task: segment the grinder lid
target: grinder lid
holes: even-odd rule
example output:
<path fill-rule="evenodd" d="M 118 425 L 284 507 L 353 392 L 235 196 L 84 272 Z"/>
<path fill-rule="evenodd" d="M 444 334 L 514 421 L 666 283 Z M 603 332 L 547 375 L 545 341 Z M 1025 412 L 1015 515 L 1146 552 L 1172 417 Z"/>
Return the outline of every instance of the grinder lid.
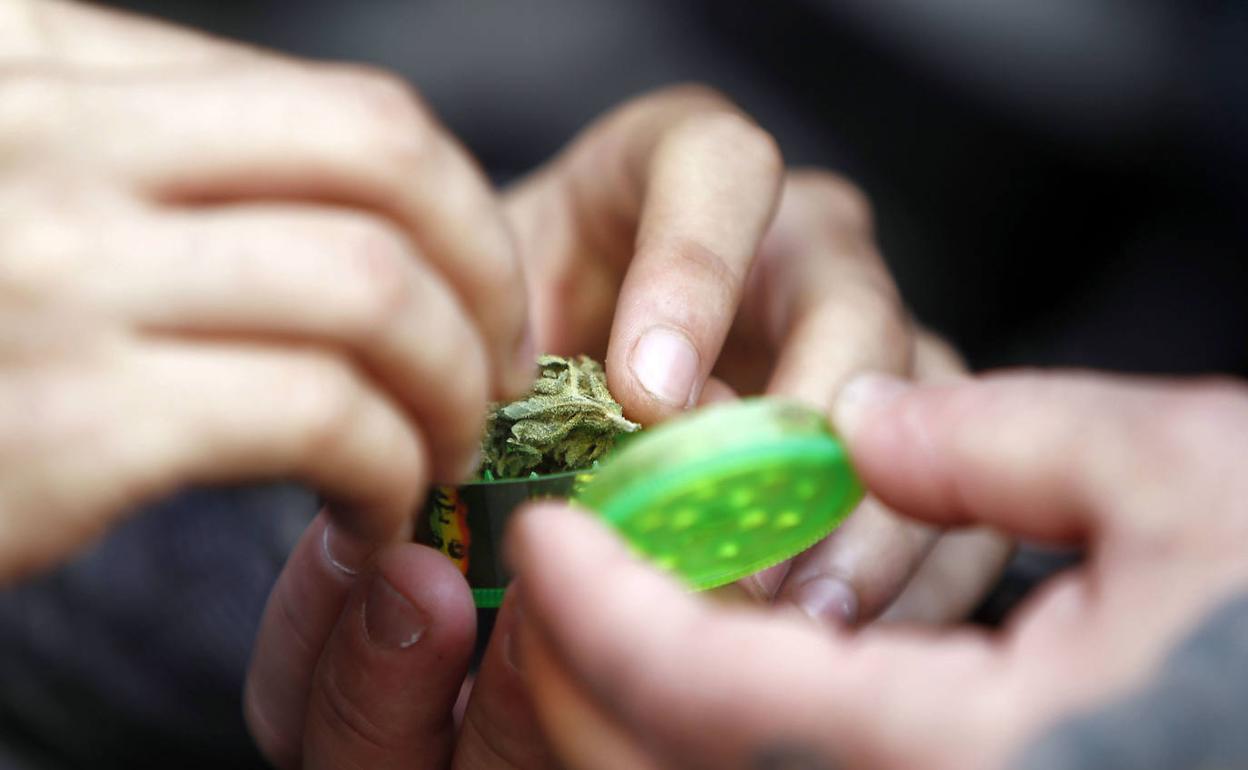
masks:
<path fill-rule="evenodd" d="M 831 533 L 857 505 L 864 493 L 843 445 L 821 413 L 797 403 L 769 398 L 755 398 L 712 405 L 627 438 L 615 452 L 601 461 L 597 472 L 576 495 L 576 502 L 599 513 L 640 554 L 699 590 L 724 585 L 793 557 Z"/>

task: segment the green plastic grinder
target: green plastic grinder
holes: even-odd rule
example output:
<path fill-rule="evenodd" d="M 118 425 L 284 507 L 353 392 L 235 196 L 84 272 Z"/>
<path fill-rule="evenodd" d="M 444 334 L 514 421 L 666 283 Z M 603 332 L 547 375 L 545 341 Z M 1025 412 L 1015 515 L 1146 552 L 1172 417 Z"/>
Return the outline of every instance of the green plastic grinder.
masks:
<path fill-rule="evenodd" d="M 599 513 L 642 555 L 658 566 L 679 576 L 697 590 L 727 584 L 793 557 L 831 533 L 857 505 L 864 493 L 842 444 L 819 411 L 794 403 L 766 397 L 712 405 L 629 438 L 606 460 L 576 496 L 576 502 Z"/>

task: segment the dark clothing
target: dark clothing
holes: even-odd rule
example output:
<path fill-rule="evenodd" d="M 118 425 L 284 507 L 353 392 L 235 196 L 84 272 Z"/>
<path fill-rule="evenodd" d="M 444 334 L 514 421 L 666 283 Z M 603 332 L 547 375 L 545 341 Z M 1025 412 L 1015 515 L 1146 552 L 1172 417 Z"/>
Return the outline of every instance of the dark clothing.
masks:
<path fill-rule="evenodd" d="M 0 741 L 13 756 L 0 749 L 0 768 L 89 767 L 247 768 L 261 762 L 246 738 L 239 702 L 245 667 L 267 593 L 290 547 L 311 517 L 316 499 L 304 490 L 286 486 L 187 493 L 157 506 L 116 529 L 104 542 L 62 570 L 0 594 Z"/>

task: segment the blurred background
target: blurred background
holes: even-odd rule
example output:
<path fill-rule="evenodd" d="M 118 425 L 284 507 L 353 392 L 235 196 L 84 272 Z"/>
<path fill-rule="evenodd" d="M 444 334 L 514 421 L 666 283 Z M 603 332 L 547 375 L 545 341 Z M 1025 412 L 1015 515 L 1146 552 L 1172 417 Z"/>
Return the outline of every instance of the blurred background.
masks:
<path fill-rule="evenodd" d="M 548 158 L 592 118 L 630 96 L 670 83 L 709 83 L 738 102 L 776 136 L 790 164 L 834 168 L 862 186 L 873 201 L 882 250 L 915 316 L 954 341 L 977 369 L 1007 365 L 1087 366 L 1132 372 L 1248 374 L 1248 6 L 1239 0 L 790 0 L 763 3 L 722 0 L 436 0 L 254 0 L 125 0 L 113 4 L 307 57 L 366 61 L 398 71 L 412 81 L 500 184 L 515 179 Z M 267 488 L 189 492 L 133 520 L 98 548 L 60 572 L 0 594 L 0 767 L 249 767 L 259 763 L 243 731 L 238 702 L 248 650 L 270 583 L 316 501 L 304 489 Z M 986 616 L 993 616 L 1045 568 L 1046 560 L 1024 552 Z"/>

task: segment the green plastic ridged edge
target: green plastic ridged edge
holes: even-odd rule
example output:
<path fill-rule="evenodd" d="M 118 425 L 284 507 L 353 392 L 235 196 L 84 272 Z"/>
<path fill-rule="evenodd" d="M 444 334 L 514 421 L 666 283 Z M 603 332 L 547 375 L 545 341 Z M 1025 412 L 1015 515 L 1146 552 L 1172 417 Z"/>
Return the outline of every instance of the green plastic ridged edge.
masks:
<path fill-rule="evenodd" d="M 643 499 L 660 497 L 672 488 L 686 483 L 688 479 L 735 472 L 751 465 L 750 461 L 760 457 L 772 462 L 788 457 L 808 459 L 816 452 L 838 460 L 844 459 L 844 452 L 837 443 L 820 438 L 805 438 L 755 447 L 727 455 L 721 455 L 673 476 L 661 483 L 625 496 Z M 694 590 L 705 590 L 727 584 L 776 565 L 811 547 L 836 529 L 850 513 L 863 494 L 857 483 L 846 487 L 846 493 L 837 503 L 840 512 L 833 516 L 821 527 L 812 530 L 807 537 L 793 543 L 787 552 L 737 565 L 734 569 L 719 576 L 699 581 L 688 581 Z M 854 504 L 848 504 L 847 499 L 855 499 Z"/>
<path fill-rule="evenodd" d="M 750 467 L 753 461 L 761 458 L 771 463 L 786 457 L 809 460 L 813 456 L 821 455 L 832 463 L 846 462 L 844 447 L 832 437 L 818 436 L 769 442 L 733 452 L 710 457 L 670 475 L 657 484 L 633 485 L 622 494 L 613 495 L 609 500 L 573 500 L 583 506 L 596 509 L 603 518 L 613 524 L 665 496 L 669 491 L 694 481 L 729 473 Z M 846 477 L 845 493 L 834 505 L 840 510 L 822 526 L 812 531 L 784 552 L 739 565 L 735 569 L 707 579 L 696 580 L 681 576 L 693 590 L 700 591 L 722 586 L 781 563 L 814 545 L 835 530 L 855 508 L 866 492 L 852 470 Z M 630 541 L 630 547 L 644 556 L 644 549 Z"/>
<path fill-rule="evenodd" d="M 503 601 L 506 589 L 504 588 L 473 588 L 472 591 L 474 602 L 477 608 L 486 609 L 496 609 L 500 607 Z"/>
<path fill-rule="evenodd" d="M 672 488 L 680 488 L 709 477 L 714 478 L 756 465 L 752 461 L 761 458 L 769 462 L 788 457 L 807 459 L 818 454 L 838 461 L 844 458 L 844 453 L 838 444 L 825 438 L 801 438 L 750 446 L 745 449 L 713 456 L 662 477 L 661 481 L 634 485 L 601 504 L 600 510 L 607 520 L 614 522 L 650 504 L 657 498 L 665 498 Z"/>

